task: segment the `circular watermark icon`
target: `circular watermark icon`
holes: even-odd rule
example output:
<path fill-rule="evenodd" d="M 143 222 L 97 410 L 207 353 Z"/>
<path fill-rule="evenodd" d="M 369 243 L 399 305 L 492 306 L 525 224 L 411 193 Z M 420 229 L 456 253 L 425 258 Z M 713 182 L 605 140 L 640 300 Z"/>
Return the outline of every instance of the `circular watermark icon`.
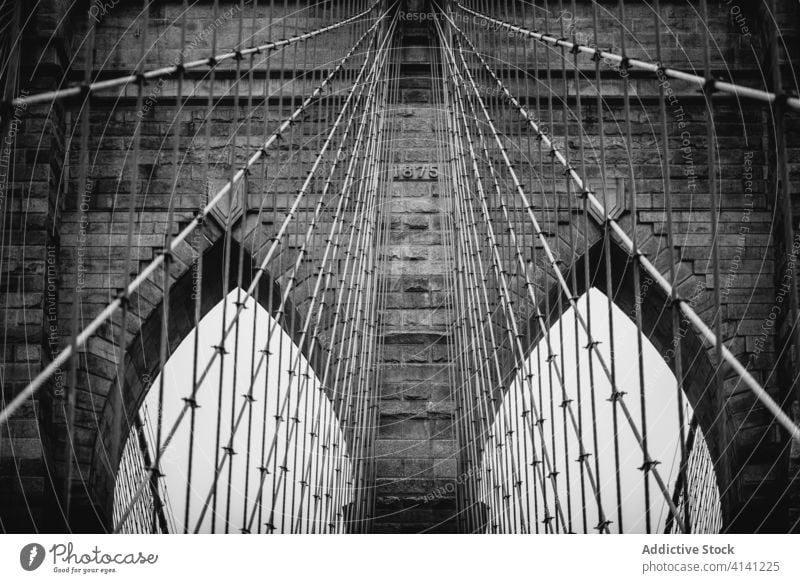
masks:
<path fill-rule="evenodd" d="M 37 543 L 30 543 L 23 547 L 20 553 L 20 563 L 23 569 L 27 571 L 33 571 L 39 568 L 44 561 L 46 554 L 45 548 L 41 545 Z"/>

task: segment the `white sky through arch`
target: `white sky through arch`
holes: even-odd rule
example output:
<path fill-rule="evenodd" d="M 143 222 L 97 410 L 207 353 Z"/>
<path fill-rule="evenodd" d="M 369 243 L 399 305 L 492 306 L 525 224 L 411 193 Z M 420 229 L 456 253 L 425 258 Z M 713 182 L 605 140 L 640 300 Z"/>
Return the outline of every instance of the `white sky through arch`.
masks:
<path fill-rule="evenodd" d="M 232 443 L 236 454 L 228 457 L 217 482 L 217 532 L 225 532 L 225 518 L 229 516 L 229 532 L 238 533 L 249 521 L 260 482 L 262 452 L 275 451 L 266 466 L 269 471 L 264 480 L 261 519 L 263 533 L 271 513 L 276 532 L 303 532 L 327 530 L 330 523 L 340 521 L 334 514 L 353 499 L 350 485 L 351 467 L 344 438 L 328 397 L 319 389 L 321 382 L 291 339 L 261 305 L 241 290 L 241 297 L 246 307 L 239 319 L 237 358 L 233 330 L 225 343 L 224 374 L 220 383 L 220 358 L 216 360 L 197 392 L 197 403 L 188 532 L 211 533 L 211 503 L 200 523 L 200 516 L 213 482 L 216 443 L 217 411 L 221 411 L 220 460 L 230 439 L 232 427 L 242 415 Z M 171 428 L 192 389 L 194 338 L 198 334 L 198 372 L 211 359 L 221 338 L 223 303 L 219 302 L 181 343 L 163 368 L 164 382 L 163 420 L 165 434 Z M 187 415 L 162 459 L 163 486 L 168 498 L 168 516 L 171 531 L 183 532 L 190 436 L 190 423 Z M 155 442 L 160 376 L 155 379 L 140 411 L 146 419 L 147 437 L 152 452 Z M 251 370 L 256 370 L 269 337 L 269 356 L 262 363 L 253 383 L 252 422 L 246 397 L 251 383 Z M 237 289 L 228 294 L 227 323 L 236 311 Z M 323 501 L 328 494 L 338 507 L 328 504 L 327 516 L 313 495 L 318 493 Z M 125 496 L 123 486 L 118 478 L 115 515 Z M 274 479 L 280 472 L 285 459 L 288 470 L 276 491 Z M 291 433 L 287 449 L 287 417 L 299 419 Z M 276 434 L 276 416 L 285 403 L 283 420 Z M 129 439 L 125 455 L 133 455 L 134 439 Z M 318 426 L 316 444 L 310 434 L 313 426 Z M 227 482 L 231 459 L 233 464 L 230 488 Z M 257 513 L 251 532 L 258 532 Z M 250 459 L 248 464 L 248 436 L 250 441 Z M 303 493 L 302 480 L 309 484 Z"/>

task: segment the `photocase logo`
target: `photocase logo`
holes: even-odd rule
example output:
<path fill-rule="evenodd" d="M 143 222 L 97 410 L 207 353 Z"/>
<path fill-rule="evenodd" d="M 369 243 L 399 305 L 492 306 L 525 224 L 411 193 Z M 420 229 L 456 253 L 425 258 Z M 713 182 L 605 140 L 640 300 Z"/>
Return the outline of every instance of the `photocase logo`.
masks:
<path fill-rule="evenodd" d="M 36 543 L 30 543 L 23 547 L 20 553 L 20 563 L 23 569 L 27 571 L 33 571 L 41 566 L 46 556 L 46 552 L 43 546 Z"/>

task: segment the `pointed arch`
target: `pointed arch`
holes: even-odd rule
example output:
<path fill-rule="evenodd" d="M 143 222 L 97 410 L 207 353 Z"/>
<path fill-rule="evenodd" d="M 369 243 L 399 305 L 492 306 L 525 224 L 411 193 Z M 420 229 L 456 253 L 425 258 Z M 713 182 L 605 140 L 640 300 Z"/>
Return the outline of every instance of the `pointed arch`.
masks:
<path fill-rule="evenodd" d="M 646 533 L 645 508 L 650 513 L 650 532 L 677 532 L 666 497 L 680 509 L 685 507 L 681 485 L 688 482 L 690 517 L 693 532 L 719 532 L 722 526 L 720 491 L 707 445 L 691 406 L 684 400 L 684 430 L 681 434 L 676 380 L 665 359 L 647 339 L 643 343 L 645 403 L 640 401 L 638 367 L 617 365 L 616 386 L 637 426 L 645 405 L 649 428 L 648 453 L 659 464 L 668 490 L 662 497 L 650 472 L 643 472 L 642 450 L 632 430 L 617 415 L 611 383 L 600 371 L 595 356 L 593 368 L 585 349 L 589 337 L 576 325 L 575 310 L 571 307 L 549 326 L 548 337 L 540 340 L 529 353 L 527 369 L 533 377 L 530 383 L 519 374 L 505 391 L 482 449 L 494 471 L 486 471 L 482 502 L 487 510 L 485 529 L 490 532 L 504 522 L 522 531 L 549 532 L 596 530 L 605 518 L 612 522 L 608 532 Z M 577 307 L 591 328 L 594 341 L 600 342 L 599 353 L 610 363 L 612 347 L 625 352 L 624 361 L 630 363 L 636 344 L 637 328 L 616 304 L 611 306 L 613 329 L 608 320 L 608 297 L 596 288 L 591 288 L 577 299 Z M 688 468 L 682 473 L 680 435 L 690 434 Z M 508 461 L 515 451 L 527 453 L 522 458 L 533 463 L 516 466 Z M 551 373 L 550 359 L 558 361 L 564 391 Z M 592 462 L 584 465 L 580 451 L 588 451 Z M 614 526 L 618 514 L 625 527 Z M 520 420 L 514 416 L 520 411 L 526 411 Z M 571 414 L 576 420 L 574 427 L 568 420 Z M 645 479 L 651 493 L 645 496 Z M 541 527 L 542 515 L 548 523 Z"/>
<path fill-rule="evenodd" d="M 275 532 L 323 532 L 333 523 L 340 532 L 345 526 L 338 510 L 352 502 L 352 467 L 347 452 L 351 450 L 333 403 L 322 390 L 320 378 L 276 319 L 238 287 L 204 316 L 165 363 L 138 412 L 117 473 L 114 506 L 114 527 L 121 532 L 150 532 L 156 519 L 156 532 L 239 532 L 249 530 L 250 517 L 258 510 L 257 531 L 263 531 L 265 524 L 273 524 Z M 221 333 L 224 306 L 234 311 L 238 302 L 245 306 L 237 332 L 227 345 L 239 357 L 223 369 L 218 359 L 197 389 L 197 406 L 190 421 L 179 426 L 159 466 L 163 476 L 156 489 L 148 488 L 137 500 L 133 500 L 135 485 L 147 479 L 146 469 L 155 457 L 155 419 L 160 411 L 167 428 L 179 416 L 187 395 L 193 392 L 192 370 L 210 360 Z M 162 375 L 164 380 L 163 402 L 159 389 Z M 291 404 L 285 411 L 281 408 L 285 399 Z"/>
<path fill-rule="evenodd" d="M 129 420 L 118 428 L 116 438 L 120 444 L 125 444 L 131 427 L 151 385 L 161 372 L 164 366 L 159 357 L 159 338 L 163 315 L 162 299 L 142 323 L 137 336 L 130 344 L 126 357 L 126 374 L 121 397 L 118 390 L 109 390 L 99 422 L 93 453 L 90 478 L 92 499 L 83 502 L 96 508 L 103 524 L 86 525 L 86 531 L 113 530 L 113 505 L 116 477 L 124 447 L 116 452 L 111 451 L 114 441 L 113 410 L 121 402 L 123 419 Z M 199 277 L 190 266 L 175 280 L 170 289 L 168 335 L 169 355 L 174 352 L 199 323 L 195 321 L 195 294 L 200 293 L 200 321 L 223 300 L 223 288 L 235 289 L 239 281 L 237 261 L 231 261 L 225 282 L 224 255 L 225 251 L 223 238 L 217 238 L 203 250 L 202 271 Z M 279 318 L 285 333 L 304 355 L 311 355 L 310 367 L 317 371 L 323 370 L 325 349 L 310 350 L 313 343 L 320 343 L 318 338 L 308 338 L 300 345 L 302 318 L 290 316 L 300 312 L 290 296 L 284 302 L 284 317 Z M 277 277 L 265 271 L 256 290 L 255 301 L 275 318 L 282 299 L 282 288 Z M 232 236 L 228 252 L 232 258 L 242 254 L 244 265 L 255 265 L 248 249 L 240 249 L 240 243 Z M 244 268 L 241 281 L 242 288 L 248 288 L 255 273 Z M 116 378 L 109 386 L 118 387 Z M 198 279 L 201 287 L 196 289 Z"/>

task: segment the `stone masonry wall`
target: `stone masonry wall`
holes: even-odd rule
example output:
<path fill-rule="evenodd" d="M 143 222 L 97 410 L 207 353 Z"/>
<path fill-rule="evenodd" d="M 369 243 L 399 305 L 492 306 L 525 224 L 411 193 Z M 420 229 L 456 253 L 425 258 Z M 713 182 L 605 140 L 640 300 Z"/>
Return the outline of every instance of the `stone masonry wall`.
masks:
<path fill-rule="evenodd" d="M 122 99 L 100 98 L 93 110 L 90 150 L 97 153 L 87 233 L 78 222 L 75 157 L 65 154 L 75 117 L 74 104 L 26 111 L 14 154 L 15 171 L 6 205 L 5 241 L 12 242 L 2 260 L 4 315 L 3 391 L 5 399 L 13 398 L 67 340 L 79 237 L 85 235 L 89 273 L 85 319 L 97 313 L 124 282 L 126 183 L 117 180 L 129 147 L 132 124 L 138 119 L 131 85 Z M 395 180 L 390 191 L 391 239 L 384 251 L 382 271 L 390 282 L 385 303 L 378 455 L 376 532 L 454 531 L 447 520 L 456 505 L 446 486 L 456 478 L 449 344 L 438 181 Z M 786 242 L 773 239 L 781 217 L 776 202 L 770 110 L 718 100 L 716 122 L 720 148 L 722 273 L 738 265 L 725 293 L 723 334 L 730 348 L 781 401 L 788 397 L 787 384 L 771 375 L 777 350 L 773 331 L 763 329 L 778 296 Z M 724 499 L 732 530 L 785 530 L 800 505 L 787 499 L 788 442 L 746 390 L 728 380 L 725 395 L 716 395 L 706 415 L 724 411 L 716 428 L 704 427 L 713 452 L 723 452 L 717 471 L 729 486 Z M 54 509 L 64 455 L 55 381 L 16 417 L 0 437 L 0 486 L 10 495 L 0 508 L 5 530 L 63 529 L 62 519 Z M 709 324 L 714 310 L 709 263 L 710 220 L 703 104 L 696 91 L 676 83 L 683 115 L 669 110 L 679 290 L 688 297 L 699 282 L 704 292 L 694 307 Z M 407 28 L 404 48 L 400 102 L 391 105 L 395 134 L 393 164 L 429 164 L 436 159 L 436 115 L 430 59 L 430 30 Z M 658 140 L 657 84 L 634 76 L 633 129 L 640 245 L 659 268 L 666 269 L 664 208 Z M 163 244 L 168 194 L 174 174 L 169 162 L 175 86 L 170 82 L 158 88 L 157 100 L 145 115 L 140 175 L 150 191 L 139 216 L 134 258 L 147 263 Z M 82 78 L 82 55 L 72 64 L 71 27 L 66 0 L 43 1 L 25 35 L 25 63 L 40 63 L 21 74 L 29 91 L 43 91 Z M 79 476 L 91 476 L 102 438 L 95 427 L 113 377 L 115 326 L 108 325 L 85 353 L 93 375 L 83 377 L 77 412 Z M 727 2 L 710 2 L 713 17 L 709 24 L 736 80 L 757 86 L 764 50 L 753 52 Z M 103 75 L 113 76 L 136 68 L 138 30 L 131 25 L 134 8 L 124 5 L 102 20 L 95 63 L 104 63 Z M 209 188 L 201 179 L 204 160 L 189 139 L 201 125 L 209 81 L 197 76 L 188 85 L 200 89 L 181 117 L 191 171 L 182 186 L 177 211 L 180 224 L 193 215 Z M 529 176 L 533 202 L 546 210 L 542 225 L 566 266 L 578 265 L 580 254 L 569 246 L 564 182 L 544 177 L 537 183 Z M 662 3 L 678 41 L 666 48 L 665 59 L 672 64 L 701 63 L 702 23 L 678 1 Z M 610 109 L 603 114 L 610 174 L 625 186 L 628 156 L 618 122 L 623 118 L 615 72 L 605 69 Z M 228 171 L 230 128 L 238 123 L 229 93 L 214 112 L 212 143 L 216 164 L 210 178 L 218 183 Z M 275 186 L 273 212 L 284 210 L 313 155 L 314 141 L 290 163 L 291 151 L 278 149 L 269 159 L 277 167 L 294 167 Z M 148 32 L 158 42 L 147 66 L 174 59 L 180 47 L 175 29 L 166 27 L 180 3 L 160 2 Z M 648 9 L 628 1 L 633 56 L 651 56 L 654 43 Z M 571 122 L 570 135 L 583 131 L 587 144 L 597 144 L 598 119 L 589 80 L 581 82 L 584 118 Z M 301 98 L 314 83 L 297 82 L 252 127 L 260 135 L 289 111 L 289 94 Z M 161 302 L 162 289 L 152 284 L 137 295 L 138 310 L 127 324 L 132 335 Z M 526 162 L 529 136 L 507 113 L 496 120 L 518 149 L 511 153 L 518 164 Z M 191 37 L 201 35 L 191 55 L 205 55 L 208 47 L 209 4 L 203 4 L 189 17 Z M 794 197 L 800 169 L 798 117 L 788 117 L 790 193 Z M 96 530 L 107 518 L 92 515 L 99 502 L 78 485 L 80 516 L 75 529 Z M 796 5 L 779 1 L 779 16 L 791 54 L 797 48 Z M 504 72 L 510 88 L 534 108 L 538 86 L 543 109 L 549 89 L 539 84 L 523 87 L 514 73 Z M 353 39 L 341 34 L 320 53 L 294 53 L 298 60 L 331 62 Z M 274 230 L 274 220 L 249 211 L 246 224 L 264 242 Z M 667 350 L 669 342 L 664 322 L 656 312 L 646 325 L 659 349 Z M 236 44 L 235 19 L 219 27 L 219 47 L 227 50 Z M 233 71 L 226 65 L 212 90 L 221 96 L 232 87 Z M 278 87 L 283 77 L 277 61 L 257 79 Z M 690 132 L 691 170 L 697 182 L 689 188 L 682 130 Z M 614 46 L 613 18 L 602 17 L 603 45 Z M 713 353 L 707 352 L 694 380 L 700 385 L 712 369 Z M 540 50 L 537 64 L 530 53 L 525 65 L 545 76 L 546 53 Z M 540 295 L 552 294 L 552 281 L 544 280 L 542 267 L 534 273 Z M 588 177 L 597 183 L 598 151 L 587 152 Z M 555 104 L 550 125 L 552 134 L 562 134 L 560 105 Z M 574 25 L 585 29 L 590 21 L 583 1 Z M 600 239 L 597 227 L 583 235 L 592 246 Z M 501 42 L 486 43 L 488 54 L 504 50 Z M 569 105 L 574 104 L 576 81 L 569 79 Z M 548 54 L 553 71 L 560 69 L 559 55 Z M 487 86 L 484 94 L 499 106 L 497 93 Z M 492 64 L 509 61 L 507 52 L 498 52 Z M 175 275 L 190 264 L 188 248 Z M 587 58 L 582 65 L 591 80 L 594 66 Z M 49 335 L 51 316 L 57 327 L 55 344 Z M 578 156 L 578 139 L 569 142 L 571 156 Z M 631 216 L 622 212 L 621 225 L 631 228 Z M 242 160 L 246 152 L 242 143 L 232 158 Z M 426 504 L 426 496 L 442 491 L 446 494 Z M 749 230 L 742 245 L 745 208 Z M 552 79 L 553 91 L 561 91 L 561 78 Z M 302 312 L 303 292 L 298 290 L 296 303 Z M 219 237 L 219 229 L 209 228 L 207 237 Z M 342 83 L 333 92 L 339 96 L 348 88 Z M 255 177 L 252 193 L 263 191 Z M 760 17 L 748 10 L 746 18 L 756 21 Z M 316 120 L 322 127 L 329 118 L 321 115 Z M 256 193 L 249 210 L 260 204 Z M 528 235 L 526 250 L 536 245 Z M 224 13 L 234 2 L 223 2 Z"/>

